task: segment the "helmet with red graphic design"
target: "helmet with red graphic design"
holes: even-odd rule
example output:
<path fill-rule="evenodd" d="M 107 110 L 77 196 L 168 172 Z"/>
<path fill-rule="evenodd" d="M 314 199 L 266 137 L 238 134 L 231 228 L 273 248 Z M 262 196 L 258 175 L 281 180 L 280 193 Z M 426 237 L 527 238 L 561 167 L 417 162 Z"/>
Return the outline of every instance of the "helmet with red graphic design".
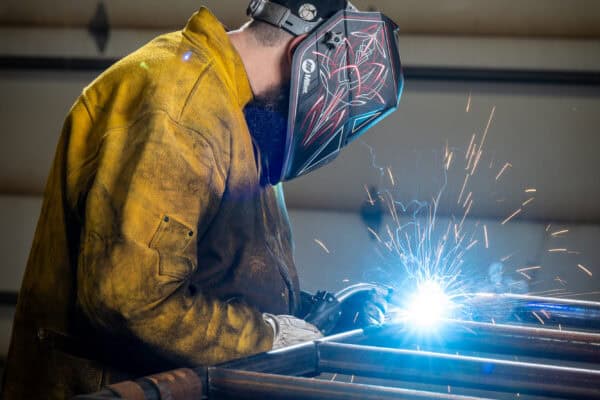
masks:
<path fill-rule="evenodd" d="M 403 87 L 403 78 L 399 54 L 397 36 L 398 27 L 387 17 L 377 12 L 360 12 L 347 1 L 267 0 L 253 0 L 247 12 L 254 18 L 279 27 L 296 36 L 307 35 L 294 51 L 292 69 L 288 123 L 285 152 L 280 181 L 290 180 L 319 168 L 336 158 L 343 148 L 397 108 Z"/>

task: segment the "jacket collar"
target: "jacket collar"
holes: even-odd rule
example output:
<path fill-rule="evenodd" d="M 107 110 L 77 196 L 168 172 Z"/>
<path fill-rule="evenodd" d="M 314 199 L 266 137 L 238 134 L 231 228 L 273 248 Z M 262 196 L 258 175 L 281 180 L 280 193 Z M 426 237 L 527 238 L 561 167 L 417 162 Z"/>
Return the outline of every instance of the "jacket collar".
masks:
<path fill-rule="evenodd" d="M 184 36 L 200 47 L 207 47 L 214 57 L 222 62 L 226 73 L 226 78 L 231 88 L 237 92 L 239 106 L 243 108 L 254 97 L 243 62 L 239 54 L 230 41 L 224 27 L 212 13 L 205 7 L 201 7 L 200 10 L 193 14 L 183 31 Z"/>

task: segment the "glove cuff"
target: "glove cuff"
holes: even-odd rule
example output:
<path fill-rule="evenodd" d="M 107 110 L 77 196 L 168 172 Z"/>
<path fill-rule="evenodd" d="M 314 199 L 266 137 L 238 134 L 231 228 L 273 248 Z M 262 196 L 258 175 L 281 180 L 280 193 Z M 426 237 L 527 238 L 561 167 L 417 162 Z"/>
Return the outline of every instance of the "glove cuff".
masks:
<path fill-rule="evenodd" d="M 313 325 L 305 321 L 289 315 L 281 315 L 263 314 L 264 321 L 273 329 L 274 337 L 273 350 L 298 344 L 312 341 L 323 337 L 320 331 Z"/>

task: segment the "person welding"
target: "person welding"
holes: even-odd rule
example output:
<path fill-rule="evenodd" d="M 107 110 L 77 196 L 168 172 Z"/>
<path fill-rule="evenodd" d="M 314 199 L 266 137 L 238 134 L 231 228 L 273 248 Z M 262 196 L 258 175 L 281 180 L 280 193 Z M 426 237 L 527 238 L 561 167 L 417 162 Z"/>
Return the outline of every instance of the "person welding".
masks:
<path fill-rule="evenodd" d="M 382 14 L 360 12 L 345 0 L 253 0 L 248 9 L 251 22 L 229 33 L 205 7 L 193 15 L 183 30 L 160 36 L 115 64 L 84 89 L 67 116 L 45 191 L 45 196 L 18 303 L 3 390 L 3 399 L 62 399 L 99 390 L 104 385 L 182 366 L 209 365 L 317 338 L 324 334 L 382 322 L 386 299 L 376 290 L 360 290 L 342 301 L 325 292 L 315 296 L 301 294 L 292 254 L 292 239 L 281 183 L 313 171 L 335 158 L 341 149 L 397 107 L 403 83 L 396 38 L 397 27 Z M 323 304 L 339 303 L 334 312 L 323 312 Z"/>

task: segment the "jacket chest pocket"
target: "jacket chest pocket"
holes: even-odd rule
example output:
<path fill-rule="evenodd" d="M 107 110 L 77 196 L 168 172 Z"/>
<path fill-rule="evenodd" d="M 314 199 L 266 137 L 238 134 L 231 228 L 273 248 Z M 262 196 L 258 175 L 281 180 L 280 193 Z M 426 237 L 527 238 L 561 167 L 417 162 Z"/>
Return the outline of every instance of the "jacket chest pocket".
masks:
<path fill-rule="evenodd" d="M 190 251 L 189 246 L 192 245 L 196 238 L 196 234 L 194 230 L 184 224 L 169 216 L 165 215 L 161 220 L 160 224 L 151 241 L 149 247 L 157 251 L 159 255 L 159 274 L 182 280 L 186 278 L 194 271 L 195 262 L 187 255 Z"/>

